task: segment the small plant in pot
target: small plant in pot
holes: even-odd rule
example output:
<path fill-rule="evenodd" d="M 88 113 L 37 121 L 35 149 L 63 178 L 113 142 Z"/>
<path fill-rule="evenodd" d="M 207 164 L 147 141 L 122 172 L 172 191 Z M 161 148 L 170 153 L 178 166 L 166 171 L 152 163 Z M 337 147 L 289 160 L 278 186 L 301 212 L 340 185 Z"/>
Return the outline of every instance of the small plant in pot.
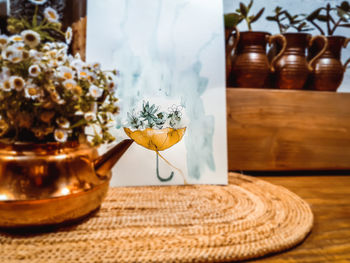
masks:
<path fill-rule="evenodd" d="M 314 65 L 316 69 L 311 77 L 310 82 L 311 89 L 325 91 L 336 91 L 339 86 L 341 85 L 345 71 L 350 59 L 347 60 L 343 65 L 341 62 L 341 50 L 347 46 L 349 39 L 343 36 L 334 35 L 338 28 L 350 29 L 350 5 L 349 1 L 343 1 L 340 5 L 334 6 L 328 4 L 324 7 L 318 8 L 306 17 L 307 21 L 312 25 L 323 35 L 327 35 L 328 45 L 324 54 L 318 58 L 314 60 Z M 321 44 L 317 41 L 310 47 L 308 59 L 314 58 L 321 48 Z M 321 27 L 322 23 L 326 27 L 326 31 Z"/>
<path fill-rule="evenodd" d="M 235 87 L 243 87 L 262 88 L 267 85 L 270 71 L 270 64 L 266 55 L 266 44 L 276 38 L 281 38 L 280 35 L 271 37 L 270 33 L 259 31 L 252 31 L 252 24 L 258 21 L 261 17 L 264 11 L 264 8 L 260 9 L 255 15 L 251 15 L 250 12 L 253 6 L 253 0 L 251 0 L 247 6 L 241 2 L 236 12 L 239 18 L 238 22 L 245 21 L 249 30 L 250 31 L 241 32 L 237 31 L 234 37 L 234 54 L 232 58 L 231 82 L 228 84 Z"/>
<path fill-rule="evenodd" d="M 327 39 L 323 36 L 318 36 L 312 37 L 307 32 L 314 29 L 309 27 L 303 15 L 298 14 L 292 15 L 287 11 L 278 6 L 274 9 L 274 15 L 265 17 L 269 21 L 276 22 L 281 33 L 286 40 L 286 46 L 283 46 L 283 43 L 276 42 L 276 45 L 270 49 L 269 54 L 270 61 L 274 58 L 276 53 L 281 50 L 285 50 L 280 58 L 273 60 L 272 67 L 275 72 L 274 77 L 274 83 L 277 88 L 284 89 L 302 89 L 306 82 L 310 73 L 314 70 L 312 66 L 314 60 L 324 53 L 325 47 L 312 61 L 308 62 L 306 58 L 305 51 L 316 39 L 321 38 L 323 41 L 324 48 L 327 43 Z M 293 30 L 297 32 L 287 32 Z"/>

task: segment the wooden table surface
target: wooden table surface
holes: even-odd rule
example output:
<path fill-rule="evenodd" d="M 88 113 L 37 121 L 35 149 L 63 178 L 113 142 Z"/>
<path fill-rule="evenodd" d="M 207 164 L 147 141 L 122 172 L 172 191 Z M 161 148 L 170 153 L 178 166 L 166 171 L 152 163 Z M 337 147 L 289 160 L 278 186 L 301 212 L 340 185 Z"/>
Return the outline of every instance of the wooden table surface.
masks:
<path fill-rule="evenodd" d="M 314 214 L 314 226 L 310 235 L 299 245 L 291 250 L 257 260 L 249 261 L 250 262 L 286 262 L 291 263 L 295 262 L 299 263 L 316 262 L 350 262 L 350 171 L 348 175 L 335 175 L 289 176 L 258 176 L 258 178 L 265 180 L 274 184 L 284 186 L 298 195 L 309 203 Z"/>

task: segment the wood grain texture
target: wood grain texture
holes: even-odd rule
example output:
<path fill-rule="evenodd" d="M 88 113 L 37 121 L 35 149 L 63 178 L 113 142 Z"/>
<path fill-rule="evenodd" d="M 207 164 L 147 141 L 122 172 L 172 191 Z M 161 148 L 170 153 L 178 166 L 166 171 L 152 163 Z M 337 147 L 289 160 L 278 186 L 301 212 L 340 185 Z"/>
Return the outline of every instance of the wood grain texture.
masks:
<path fill-rule="evenodd" d="M 227 121 L 229 170 L 266 170 L 333 170 L 350 168 L 350 94 L 344 93 L 301 91 L 254 89 L 227 88 Z"/>
<path fill-rule="evenodd" d="M 274 255 L 257 260 L 249 261 L 250 262 L 304 263 L 309 262 L 321 263 L 322 262 L 350 262 L 350 176 L 339 176 L 332 175 L 328 176 L 298 176 L 258 177 L 274 184 L 283 186 L 292 191 L 309 203 L 314 214 L 314 226 L 311 233 L 302 244 L 286 252 Z"/>

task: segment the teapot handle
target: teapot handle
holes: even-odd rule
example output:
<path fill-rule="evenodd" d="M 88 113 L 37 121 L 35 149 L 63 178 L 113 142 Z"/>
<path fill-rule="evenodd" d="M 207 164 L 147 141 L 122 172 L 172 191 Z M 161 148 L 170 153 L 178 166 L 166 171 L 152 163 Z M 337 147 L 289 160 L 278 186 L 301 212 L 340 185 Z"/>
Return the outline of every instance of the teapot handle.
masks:
<path fill-rule="evenodd" d="M 311 47 L 315 40 L 319 38 L 323 40 L 324 44 L 323 47 L 319 53 L 313 58 L 309 61 L 308 66 L 309 71 L 314 71 L 314 68 L 313 63 L 320 57 L 324 54 L 328 46 L 328 40 L 325 36 L 321 35 L 316 35 L 318 36 L 313 36 L 309 41 L 309 47 Z"/>
<path fill-rule="evenodd" d="M 345 61 L 343 68 L 344 66 L 344 73 L 346 70 L 347 66 L 350 62 L 350 58 L 348 58 L 346 62 Z M 350 38 L 347 38 L 344 42 L 343 46 L 345 49 L 350 41 Z"/>
<path fill-rule="evenodd" d="M 270 64 L 270 70 L 271 72 L 275 72 L 275 65 L 277 61 L 284 53 L 286 49 L 287 43 L 287 41 L 285 37 L 281 34 L 277 34 L 272 36 L 267 36 L 268 41 L 269 45 L 269 46 L 273 44 L 272 43 L 278 40 L 281 40 L 282 42 L 282 48 L 278 54 L 273 58 Z"/>

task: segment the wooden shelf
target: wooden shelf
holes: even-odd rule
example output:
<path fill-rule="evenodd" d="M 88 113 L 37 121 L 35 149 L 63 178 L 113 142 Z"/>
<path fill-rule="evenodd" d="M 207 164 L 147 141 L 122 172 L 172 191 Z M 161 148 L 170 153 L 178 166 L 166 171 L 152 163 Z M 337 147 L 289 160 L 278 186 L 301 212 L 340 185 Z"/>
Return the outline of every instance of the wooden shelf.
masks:
<path fill-rule="evenodd" d="M 345 93 L 265 89 L 231 88 L 227 88 L 227 119 L 229 170 L 261 171 L 286 170 L 327 170 L 350 169 L 350 93 Z"/>

